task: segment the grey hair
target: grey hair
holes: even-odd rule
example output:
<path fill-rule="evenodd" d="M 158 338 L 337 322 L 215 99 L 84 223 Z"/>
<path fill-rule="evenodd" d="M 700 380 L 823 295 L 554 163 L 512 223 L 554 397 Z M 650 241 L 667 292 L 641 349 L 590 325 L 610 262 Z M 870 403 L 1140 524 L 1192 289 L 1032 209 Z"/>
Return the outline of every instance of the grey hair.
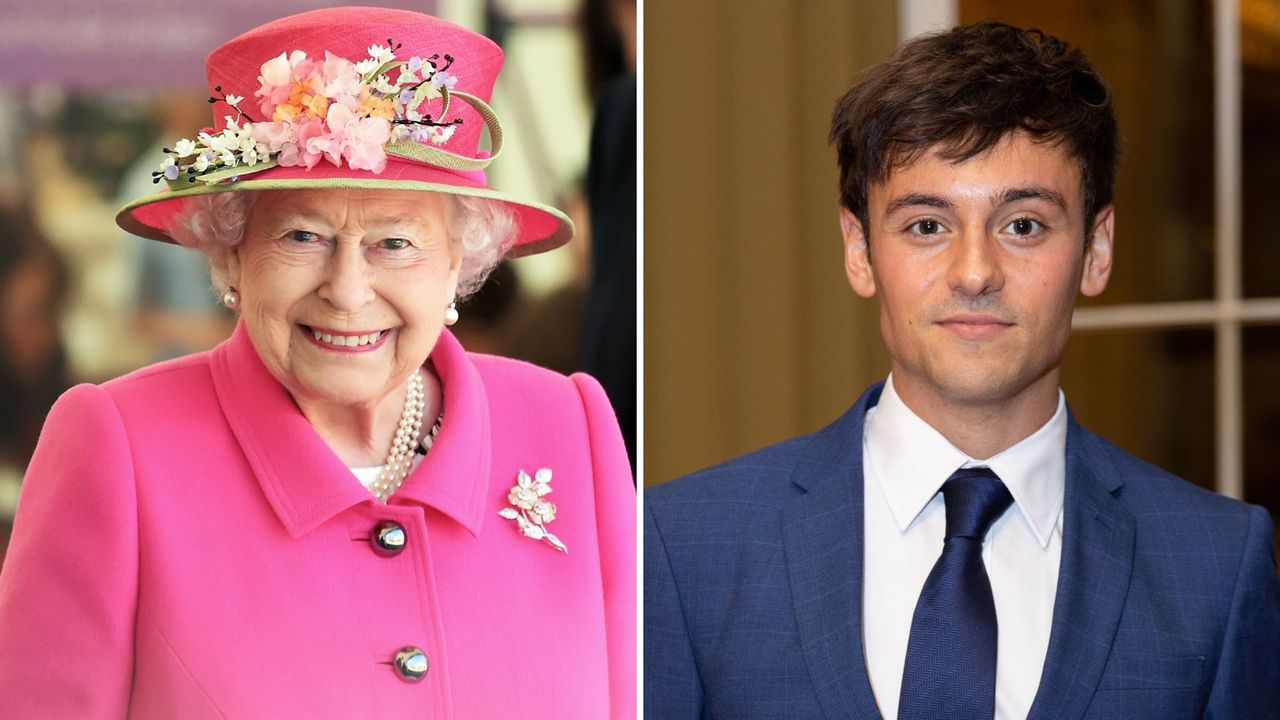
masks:
<path fill-rule="evenodd" d="M 514 244 L 518 229 L 514 211 L 501 201 L 480 197 L 446 194 L 446 230 L 450 240 L 459 244 L 463 254 L 456 296 L 460 301 L 478 291 L 485 280 Z M 242 239 L 249 213 L 258 193 L 254 191 L 237 191 L 200 195 L 188 199 L 169 227 L 169 233 L 179 244 L 199 250 L 209 258 L 212 286 L 216 295 L 221 296 L 229 286 L 228 265 L 230 254 Z"/>
<path fill-rule="evenodd" d="M 461 244 L 463 255 L 457 290 L 458 299 L 465 299 L 480 289 L 486 279 L 511 248 L 516 240 L 518 229 L 514 211 L 507 204 L 494 199 L 471 196 L 447 194 L 446 219 L 447 233 L 452 240 Z"/>

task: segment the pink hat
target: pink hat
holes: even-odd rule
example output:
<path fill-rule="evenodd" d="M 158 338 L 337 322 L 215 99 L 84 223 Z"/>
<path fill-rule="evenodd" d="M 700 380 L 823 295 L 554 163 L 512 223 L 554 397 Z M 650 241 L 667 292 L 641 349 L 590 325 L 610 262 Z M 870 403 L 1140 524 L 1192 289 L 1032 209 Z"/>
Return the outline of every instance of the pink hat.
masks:
<path fill-rule="evenodd" d="M 382 8 L 342 7 L 305 12 L 262 25 L 213 50 L 206 62 L 215 126 L 166 149 L 166 159 L 154 176 L 168 189 L 128 203 L 117 215 L 117 223 L 130 233 L 173 243 L 168 230 L 187 198 L 210 193 L 246 190 L 333 188 L 411 189 L 484 197 L 503 201 L 515 212 L 518 229 L 512 257 L 556 248 L 573 237 L 573 224 L 562 212 L 540 203 L 512 198 L 488 186 L 483 170 L 502 150 L 502 131 L 497 116 L 487 104 L 503 60 L 502 50 L 489 39 L 459 26 L 423 14 Z M 491 153 L 479 149 L 483 128 L 489 129 Z"/>

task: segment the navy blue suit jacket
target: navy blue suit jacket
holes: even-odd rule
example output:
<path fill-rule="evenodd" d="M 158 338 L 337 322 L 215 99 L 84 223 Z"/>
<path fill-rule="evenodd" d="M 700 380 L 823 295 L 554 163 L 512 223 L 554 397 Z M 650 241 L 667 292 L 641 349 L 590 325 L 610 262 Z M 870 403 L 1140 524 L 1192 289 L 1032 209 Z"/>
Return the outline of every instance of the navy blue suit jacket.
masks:
<path fill-rule="evenodd" d="M 863 537 L 862 436 L 866 409 L 878 401 L 881 385 L 870 388 L 850 411 L 826 428 L 645 491 L 645 716 L 654 720 L 788 718 L 846 720 L 880 717 L 867 676 L 861 642 Z M 1280 581 L 1276 573 L 1271 520 L 1266 511 L 1207 492 L 1138 460 L 1077 425 L 1072 418 L 1068 432 L 1061 568 L 1047 656 L 1030 719 L 1100 718 L 1178 720 L 1184 718 L 1280 719 Z"/>

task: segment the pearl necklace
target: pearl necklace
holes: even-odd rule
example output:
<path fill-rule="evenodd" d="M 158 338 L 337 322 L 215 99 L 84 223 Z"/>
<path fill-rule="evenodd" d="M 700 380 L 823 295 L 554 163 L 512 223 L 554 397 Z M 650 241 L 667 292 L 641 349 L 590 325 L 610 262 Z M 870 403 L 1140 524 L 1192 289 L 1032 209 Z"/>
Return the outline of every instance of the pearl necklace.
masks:
<path fill-rule="evenodd" d="M 425 403 L 424 383 L 421 371 L 416 371 L 410 376 L 403 410 L 389 454 L 377 478 L 370 487 L 380 502 L 386 503 L 391 495 L 401 486 L 411 470 L 423 418 Z M 433 439 L 441 421 L 437 419 L 431 434 Z"/>

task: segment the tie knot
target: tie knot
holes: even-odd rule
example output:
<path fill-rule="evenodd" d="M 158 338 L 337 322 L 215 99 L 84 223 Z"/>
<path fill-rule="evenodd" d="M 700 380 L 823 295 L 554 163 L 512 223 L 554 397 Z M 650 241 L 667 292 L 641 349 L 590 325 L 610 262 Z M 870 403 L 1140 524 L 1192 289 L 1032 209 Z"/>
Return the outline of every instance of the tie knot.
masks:
<path fill-rule="evenodd" d="M 957 537 L 973 538 L 981 541 L 991 526 L 1012 503 L 1012 497 L 999 477 L 988 468 L 962 468 L 952 474 L 942 487 L 945 502 L 946 518 L 946 539 Z"/>

